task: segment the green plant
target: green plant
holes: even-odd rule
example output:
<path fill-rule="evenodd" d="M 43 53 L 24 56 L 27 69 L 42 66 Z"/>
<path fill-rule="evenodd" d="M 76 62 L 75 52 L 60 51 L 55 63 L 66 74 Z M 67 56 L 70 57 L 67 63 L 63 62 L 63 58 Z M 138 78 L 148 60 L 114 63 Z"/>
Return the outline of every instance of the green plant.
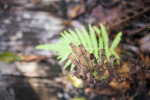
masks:
<path fill-rule="evenodd" d="M 106 56 L 108 61 L 111 54 L 112 54 L 117 58 L 119 59 L 119 57 L 115 51 L 115 49 L 119 43 L 121 39 L 122 33 L 123 32 L 119 32 L 116 37 L 113 41 L 110 47 L 109 46 L 109 40 L 106 29 L 105 28 L 101 23 L 100 26 L 101 29 L 97 28 L 99 27 L 94 26 L 92 27 L 90 23 L 89 26 L 89 34 L 87 31 L 83 26 L 81 27 L 82 29 L 81 31 L 75 28 L 75 31 L 73 31 L 69 29 L 68 31 L 63 31 L 65 32 L 61 33 L 61 36 L 59 40 L 60 40 L 58 44 L 48 44 L 40 45 L 36 46 L 36 49 L 40 49 L 53 50 L 58 52 L 58 58 L 60 61 L 60 63 L 65 62 L 63 61 L 67 60 L 65 65 L 64 68 L 66 68 L 71 64 L 71 60 L 69 58 L 68 60 L 68 55 L 73 52 L 69 44 L 72 42 L 73 43 L 77 46 L 80 44 L 82 44 L 86 49 L 89 53 L 93 53 L 97 59 L 100 58 L 101 58 L 101 49 L 105 49 Z M 75 66 L 73 63 L 71 66 L 71 71 Z M 98 38 L 97 40 L 96 34 L 97 32 Z"/>
<path fill-rule="evenodd" d="M 6 51 L 2 53 L 0 53 L 0 61 L 7 63 L 11 63 L 10 62 L 22 60 L 24 58 L 21 56 L 19 56 L 11 52 Z"/>

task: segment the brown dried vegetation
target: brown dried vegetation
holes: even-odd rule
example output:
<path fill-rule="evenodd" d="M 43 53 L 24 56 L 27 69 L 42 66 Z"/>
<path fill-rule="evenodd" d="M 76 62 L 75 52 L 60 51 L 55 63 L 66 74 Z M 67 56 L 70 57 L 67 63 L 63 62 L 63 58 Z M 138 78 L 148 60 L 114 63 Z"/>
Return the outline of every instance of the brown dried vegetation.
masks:
<path fill-rule="evenodd" d="M 115 99 L 122 99 L 120 100 L 127 99 L 131 99 L 131 100 L 137 97 L 142 95 L 142 99 L 145 100 L 149 98 L 149 94 L 150 92 L 149 88 L 150 84 L 150 70 L 149 72 L 150 66 L 146 66 L 139 61 L 141 60 L 131 61 L 127 63 L 114 58 L 114 54 L 110 56 L 110 60 L 111 61 L 107 62 L 105 54 L 105 49 L 101 50 L 102 54 L 102 55 L 101 59 L 97 60 L 94 56 L 93 54 L 89 54 L 89 53 L 83 46 L 83 45 L 76 46 L 72 43 L 70 44 L 74 53 L 72 53 L 68 56 L 71 60 L 74 65 L 76 65 L 76 69 L 77 69 L 74 74 L 77 77 L 83 80 L 89 88 L 86 88 L 85 90 L 85 94 L 95 93 L 98 94 L 105 95 L 109 95 L 114 96 L 115 94 Z M 118 96 L 118 93 L 123 96 L 116 97 L 117 94 Z M 96 75 L 92 74 L 94 73 L 98 73 Z M 132 94 L 130 93 L 131 91 L 132 93 Z"/>

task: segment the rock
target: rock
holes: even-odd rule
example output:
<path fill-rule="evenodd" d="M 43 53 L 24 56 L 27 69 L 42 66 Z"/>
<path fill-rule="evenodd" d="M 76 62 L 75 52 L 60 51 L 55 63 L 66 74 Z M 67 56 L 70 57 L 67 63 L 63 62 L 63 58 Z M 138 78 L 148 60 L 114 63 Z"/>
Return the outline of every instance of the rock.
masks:
<path fill-rule="evenodd" d="M 54 42 L 57 43 L 58 41 L 59 36 L 62 30 L 64 29 L 63 20 L 49 13 L 42 11 L 44 12 L 38 11 L 28 11 L 28 9 L 25 13 L 25 6 L 19 6 L 23 4 L 27 5 L 28 0 L 24 0 L 22 3 L 22 0 L 15 0 L 14 3 L 16 3 L 17 2 L 21 4 L 17 6 L 13 5 L 13 2 L 10 10 L 12 11 L 7 11 L 7 15 L 3 13 L 0 13 L 1 19 L 0 18 L 0 23 L 5 23 L 0 25 L 0 50 L 7 51 L 11 51 L 16 53 L 16 52 L 28 54 L 35 54 L 47 56 L 51 56 L 57 54 L 50 51 L 43 52 L 43 50 L 36 50 L 35 47 L 36 46 L 40 44 L 50 43 Z"/>
<path fill-rule="evenodd" d="M 20 71 L 17 69 L 14 63 L 8 64 L 9 63 L 0 62 L 0 75 L 17 75 L 17 76 L 21 75 Z"/>

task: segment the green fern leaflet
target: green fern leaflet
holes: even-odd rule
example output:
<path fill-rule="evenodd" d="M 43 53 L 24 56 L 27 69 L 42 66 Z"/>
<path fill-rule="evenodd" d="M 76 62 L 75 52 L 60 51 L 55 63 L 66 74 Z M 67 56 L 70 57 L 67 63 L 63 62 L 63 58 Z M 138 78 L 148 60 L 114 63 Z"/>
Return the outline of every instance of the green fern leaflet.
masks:
<path fill-rule="evenodd" d="M 112 44 L 109 48 L 109 38 L 107 32 L 105 28 L 101 23 L 100 28 L 101 29 L 97 28 L 99 27 L 93 26 L 93 28 L 91 24 L 89 24 L 89 34 L 86 29 L 82 26 L 82 30 L 75 29 L 75 31 L 69 29 L 68 31 L 63 31 L 65 32 L 61 33 L 61 38 L 60 36 L 59 43 L 57 44 L 45 44 L 36 46 L 36 49 L 45 50 L 53 50 L 58 52 L 58 56 L 57 59 L 59 59 L 61 63 L 65 61 L 66 61 L 64 68 L 66 68 L 71 64 L 71 70 L 76 66 L 72 64 L 70 59 L 68 59 L 68 55 L 73 52 L 69 44 L 72 42 L 77 46 L 80 44 L 82 44 L 86 49 L 89 53 L 93 53 L 97 59 L 101 57 L 101 49 L 105 49 L 106 56 L 108 61 L 111 54 L 115 55 L 115 57 L 119 59 L 119 55 L 115 52 L 115 49 L 119 43 L 121 39 L 122 33 L 123 32 L 119 32 L 116 37 L 112 43 Z M 96 33 L 98 34 L 98 38 L 97 40 Z"/>

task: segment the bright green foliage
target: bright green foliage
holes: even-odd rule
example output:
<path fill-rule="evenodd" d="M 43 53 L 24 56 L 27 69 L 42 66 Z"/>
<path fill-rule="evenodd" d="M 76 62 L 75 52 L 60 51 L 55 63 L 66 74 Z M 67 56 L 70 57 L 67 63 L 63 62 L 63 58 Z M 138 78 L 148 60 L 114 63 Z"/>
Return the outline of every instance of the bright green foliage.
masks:
<path fill-rule="evenodd" d="M 111 45 L 110 50 L 113 55 L 115 55 L 116 58 L 120 58 L 119 57 L 115 51 L 113 50 L 116 48 L 120 41 L 121 40 L 122 32 L 119 32 L 116 37 L 113 41 Z"/>
<path fill-rule="evenodd" d="M 109 40 L 106 29 L 105 28 L 103 25 L 99 25 L 101 26 L 102 35 L 104 44 L 104 47 L 107 59 L 109 60 L 109 58 L 111 54 L 109 50 Z"/>
<path fill-rule="evenodd" d="M 20 57 L 10 52 L 4 52 L 0 54 L 0 61 L 8 63 L 15 61 L 21 60 L 22 59 L 21 55 Z"/>
<path fill-rule="evenodd" d="M 121 39 L 120 37 L 122 36 L 122 32 L 119 32 L 116 37 L 113 41 L 111 45 L 111 48 L 109 49 L 115 49 L 119 43 Z"/>
<path fill-rule="evenodd" d="M 98 57 L 98 42 L 96 38 L 96 35 L 91 25 L 89 23 L 89 28 L 91 40 L 92 44 L 92 48 L 89 48 L 93 50 L 92 54 L 93 52 L 95 56 L 97 59 Z"/>
<path fill-rule="evenodd" d="M 89 34 L 87 31 L 83 26 L 81 27 L 82 29 L 81 31 L 77 29 L 74 30 L 76 31 L 73 31 L 69 29 L 68 31 L 64 31 L 61 35 L 60 40 L 58 44 L 49 44 L 39 45 L 35 48 L 38 49 L 54 50 L 58 52 L 58 59 L 60 60 L 60 64 L 61 63 L 65 61 L 66 61 L 64 68 L 67 68 L 71 63 L 70 59 L 68 59 L 68 55 L 73 52 L 69 44 L 72 42 L 77 46 L 80 44 L 82 44 L 86 49 L 89 53 L 93 53 L 97 59 L 100 58 L 101 58 L 101 49 L 105 49 L 106 56 L 108 61 L 111 54 L 114 54 L 116 58 L 120 58 L 119 57 L 115 51 L 114 49 L 116 48 L 119 43 L 121 39 L 122 33 L 120 32 L 118 33 L 111 46 L 110 48 L 109 45 L 109 38 L 107 32 L 105 28 L 101 23 L 100 28 L 100 30 L 98 27 L 94 26 L 92 27 L 89 23 Z M 72 63 L 71 68 L 71 70 L 75 67 Z M 96 34 L 98 34 L 98 38 L 97 39 Z"/>
<path fill-rule="evenodd" d="M 70 99 L 71 100 L 86 100 L 86 98 L 84 97 L 77 97 Z"/>

